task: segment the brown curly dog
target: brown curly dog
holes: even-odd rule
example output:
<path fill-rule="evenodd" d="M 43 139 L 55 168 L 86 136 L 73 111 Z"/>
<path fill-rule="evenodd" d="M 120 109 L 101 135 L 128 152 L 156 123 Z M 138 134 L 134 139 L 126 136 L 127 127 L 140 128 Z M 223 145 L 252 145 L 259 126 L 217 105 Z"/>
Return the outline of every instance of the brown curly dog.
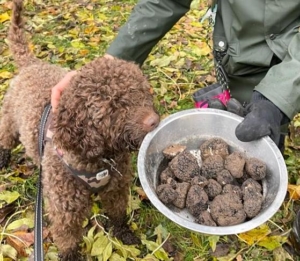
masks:
<path fill-rule="evenodd" d="M 50 103 L 51 88 L 63 78 L 68 71 L 57 66 L 46 63 L 36 58 L 30 51 L 25 37 L 21 13 L 23 6 L 21 0 L 14 0 L 13 10 L 8 40 L 15 61 L 20 73 L 13 79 L 4 99 L 1 113 L 0 134 L 1 158 L 1 167 L 9 163 L 9 151 L 20 142 L 24 145 L 27 155 L 32 158 L 35 164 L 42 164 L 43 170 L 43 189 L 47 207 L 46 208 L 51 225 L 50 229 L 54 242 L 58 247 L 62 260 L 68 260 L 77 261 L 82 259 L 78 246 L 82 239 L 82 223 L 91 211 L 91 192 L 88 185 L 70 171 L 94 173 L 105 170 L 106 183 L 99 188 L 98 194 L 101 199 L 102 206 L 112 225 L 114 235 L 126 244 L 138 244 L 139 240 L 128 227 L 126 216 L 126 209 L 128 201 L 130 183 L 132 179 L 131 159 L 131 151 L 137 150 L 146 134 L 154 129 L 159 124 L 159 117 L 155 110 L 149 84 L 139 67 L 133 63 L 115 59 L 98 58 L 81 68 L 72 79 L 69 87 L 63 92 L 57 110 L 52 114 L 51 131 L 53 135 L 50 141 L 45 143 L 44 150 L 44 155 L 41 163 L 38 153 L 38 132 L 41 116 L 45 106 Z"/>

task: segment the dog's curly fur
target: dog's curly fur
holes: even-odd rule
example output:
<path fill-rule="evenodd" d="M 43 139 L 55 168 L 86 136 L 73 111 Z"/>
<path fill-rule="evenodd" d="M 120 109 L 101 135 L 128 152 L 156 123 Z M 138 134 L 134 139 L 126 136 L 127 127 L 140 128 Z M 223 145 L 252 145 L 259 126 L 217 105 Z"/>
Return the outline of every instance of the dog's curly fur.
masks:
<path fill-rule="evenodd" d="M 133 63 L 115 59 L 98 58 L 81 68 L 72 79 L 69 86 L 63 92 L 57 109 L 53 114 L 53 136 L 52 143 L 47 142 L 44 149 L 44 155 L 41 162 L 38 153 L 38 130 L 42 113 L 46 105 L 50 102 L 51 88 L 63 78 L 68 71 L 55 65 L 51 65 L 36 58 L 30 51 L 25 37 L 21 13 L 23 7 L 22 0 L 14 0 L 13 10 L 10 29 L 8 37 L 10 48 L 20 73 L 13 79 L 4 99 L 1 112 L 0 133 L 0 144 L 3 157 L 0 161 L 3 167 L 9 159 L 6 153 L 20 142 L 24 145 L 27 154 L 37 165 L 42 164 L 43 170 L 43 189 L 47 204 L 47 210 L 51 225 L 50 229 L 54 240 L 59 249 L 62 260 L 80 260 L 78 245 L 82 238 L 82 223 L 90 212 L 91 202 L 90 196 L 91 192 L 66 169 L 54 148 L 59 148 L 63 153 L 64 158 L 74 169 L 95 172 L 103 167 L 109 169 L 111 177 L 109 182 L 99 193 L 102 205 L 113 226 L 114 235 L 127 244 L 138 243 L 138 239 L 129 229 L 126 218 L 126 210 L 132 173 L 130 159 L 131 151 L 137 150 L 145 135 L 156 127 L 159 121 L 159 117 L 155 111 L 149 84 L 139 67 Z M 103 162 L 102 158 L 113 159 L 116 163 L 116 168 L 122 175 Z"/>

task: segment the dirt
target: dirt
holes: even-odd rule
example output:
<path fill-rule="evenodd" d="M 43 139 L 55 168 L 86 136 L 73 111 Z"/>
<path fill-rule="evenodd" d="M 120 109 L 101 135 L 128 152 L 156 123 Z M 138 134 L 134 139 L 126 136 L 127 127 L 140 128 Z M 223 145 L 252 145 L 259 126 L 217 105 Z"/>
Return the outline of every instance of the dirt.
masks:
<path fill-rule="evenodd" d="M 257 158 L 248 157 L 243 153 L 236 151 L 230 153 L 230 149 L 226 142 L 219 138 L 213 138 L 206 141 L 199 146 L 199 150 L 188 151 L 184 145 L 172 145 L 165 149 L 163 153 L 168 161 L 168 165 L 160 174 L 157 189 L 157 195 L 164 204 L 171 205 L 181 209 L 185 208 L 194 216 L 197 223 L 209 226 L 229 226 L 242 223 L 258 215 L 261 210 L 263 202 L 263 193 L 261 181 L 267 174 L 266 164 Z"/>

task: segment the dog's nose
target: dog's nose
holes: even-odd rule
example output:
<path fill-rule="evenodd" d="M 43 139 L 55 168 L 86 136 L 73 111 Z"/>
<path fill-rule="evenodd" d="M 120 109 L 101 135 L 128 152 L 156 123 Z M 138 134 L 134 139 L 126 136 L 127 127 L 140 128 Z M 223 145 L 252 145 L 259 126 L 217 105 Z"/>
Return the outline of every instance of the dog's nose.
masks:
<path fill-rule="evenodd" d="M 159 115 L 154 112 L 146 116 L 143 122 L 143 126 L 144 125 L 146 131 L 151 131 L 157 127 L 159 123 L 160 120 Z"/>

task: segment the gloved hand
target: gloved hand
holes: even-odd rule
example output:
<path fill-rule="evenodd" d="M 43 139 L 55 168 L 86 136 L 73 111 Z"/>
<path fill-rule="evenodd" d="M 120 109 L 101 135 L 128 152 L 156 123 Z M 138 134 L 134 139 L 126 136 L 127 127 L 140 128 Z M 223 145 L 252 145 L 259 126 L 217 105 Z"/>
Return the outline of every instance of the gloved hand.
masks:
<path fill-rule="evenodd" d="M 238 139 L 245 142 L 256 140 L 267 135 L 278 145 L 280 138 L 280 129 L 281 123 L 284 117 L 286 117 L 280 110 L 279 108 L 261 94 L 258 92 L 254 91 L 252 97 L 250 104 L 246 108 L 246 115 L 244 119 L 237 127 L 235 133 Z"/>

